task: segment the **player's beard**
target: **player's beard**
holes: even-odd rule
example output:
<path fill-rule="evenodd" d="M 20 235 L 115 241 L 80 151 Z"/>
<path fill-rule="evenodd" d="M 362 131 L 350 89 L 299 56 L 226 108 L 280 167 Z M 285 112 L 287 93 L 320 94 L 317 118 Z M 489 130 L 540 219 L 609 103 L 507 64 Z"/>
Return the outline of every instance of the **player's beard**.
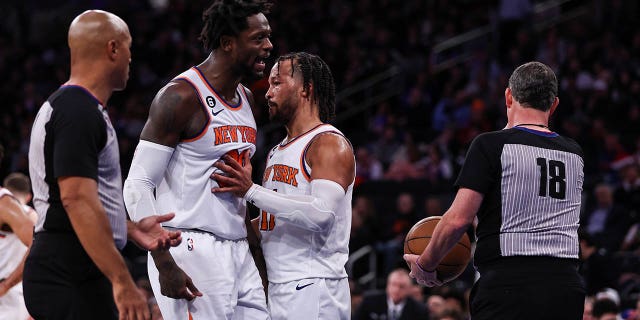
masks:
<path fill-rule="evenodd" d="M 282 102 L 283 103 L 278 104 L 274 107 L 273 112 L 269 112 L 269 117 L 270 121 L 278 124 L 285 125 L 289 123 L 293 119 L 296 109 L 291 101 L 287 100 Z"/>

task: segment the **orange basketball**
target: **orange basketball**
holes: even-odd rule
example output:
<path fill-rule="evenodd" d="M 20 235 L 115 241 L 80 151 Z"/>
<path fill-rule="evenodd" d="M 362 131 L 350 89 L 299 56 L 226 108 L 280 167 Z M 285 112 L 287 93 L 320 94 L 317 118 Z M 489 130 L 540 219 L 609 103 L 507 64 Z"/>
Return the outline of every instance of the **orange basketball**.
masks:
<path fill-rule="evenodd" d="M 436 268 L 438 277 L 442 281 L 447 282 L 452 280 L 459 276 L 466 268 L 471 258 L 471 242 L 466 232 L 448 254 L 447 254 Z M 432 216 L 423 219 L 416 223 L 410 230 L 405 238 L 404 247 L 404 253 L 411 254 L 416 254 L 420 255 L 425 249 L 429 243 L 436 226 L 441 219 L 441 216 Z"/>

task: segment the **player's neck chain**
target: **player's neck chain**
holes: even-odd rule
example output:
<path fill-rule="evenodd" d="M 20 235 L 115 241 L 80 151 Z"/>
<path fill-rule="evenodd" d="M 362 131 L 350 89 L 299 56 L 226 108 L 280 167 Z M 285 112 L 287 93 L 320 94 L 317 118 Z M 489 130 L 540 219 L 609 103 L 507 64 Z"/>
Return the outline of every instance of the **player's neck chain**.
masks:
<path fill-rule="evenodd" d="M 550 128 L 546 125 L 540 124 L 536 124 L 522 123 L 524 124 L 519 124 L 514 126 L 514 127 L 529 126 L 534 126 L 542 128 L 548 129 Z"/>

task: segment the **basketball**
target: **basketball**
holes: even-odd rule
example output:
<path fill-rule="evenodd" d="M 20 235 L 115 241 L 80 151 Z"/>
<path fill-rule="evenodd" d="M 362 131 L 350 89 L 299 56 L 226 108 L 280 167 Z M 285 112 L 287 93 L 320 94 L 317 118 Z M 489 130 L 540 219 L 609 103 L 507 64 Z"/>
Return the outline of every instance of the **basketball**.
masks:
<path fill-rule="evenodd" d="M 443 282 L 447 282 L 452 280 L 459 276 L 466 268 L 471 258 L 471 242 L 466 232 L 462 237 L 442 260 L 436 269 L 438 278 Z M 441 219 L 441 216 L 432 216 L 423 219 L 416 223 L 408 232 L 404 243 L 404 254 L 415 254 L 420 255 L 425 249 L 429 243 L 436 226 Z"/>

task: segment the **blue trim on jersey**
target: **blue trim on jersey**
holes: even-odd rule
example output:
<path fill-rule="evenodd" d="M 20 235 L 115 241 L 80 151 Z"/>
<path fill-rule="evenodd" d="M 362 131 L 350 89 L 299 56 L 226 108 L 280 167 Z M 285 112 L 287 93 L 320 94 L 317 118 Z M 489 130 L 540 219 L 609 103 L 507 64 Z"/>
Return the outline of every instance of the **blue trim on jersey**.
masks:
<path fill-rule="evenodd" d="M 231 104 L 223 98 L 221 94 L 214 88 L 205 76 L 203 72 L 196 66 L 192 67 L 196 70 L 205 81 L 211 90 L 213 90 L 219 99 L 223 100 L 225 104 L 226 104 L 231 108 L 237 108 L 242 104 L 242 100 L 241 95 L 237 88 L 236 88 L 235 92 L 237 93 L 239 98 L 239 102 L 234 105 Z"/>
<path fill-rule="evenodd" d="M 540 131 L 528 128 L 522 127 L 515 127 L 513 128 L 517 129 L 534 134 L 545 137 L 557 137 L 560 135 L 554 132 L 548 132 Z"/>

